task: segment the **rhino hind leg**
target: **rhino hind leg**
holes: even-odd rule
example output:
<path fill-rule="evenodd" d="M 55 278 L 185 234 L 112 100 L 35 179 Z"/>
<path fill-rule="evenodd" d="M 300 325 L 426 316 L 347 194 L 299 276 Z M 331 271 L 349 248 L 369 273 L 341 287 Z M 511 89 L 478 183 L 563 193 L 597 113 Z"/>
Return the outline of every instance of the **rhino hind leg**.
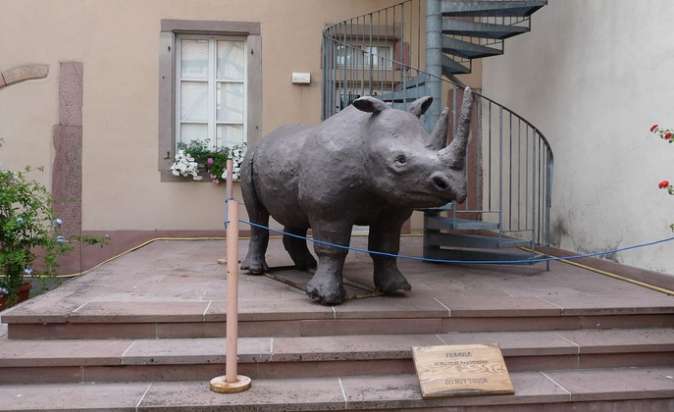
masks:
<path fill-rule="evenodd" d="M 293 237 L 288 235 L 283 235 L 283 243 L 284 247 L 293 261 L 298 270 L 308 270 L 317 268 L 317 263 L 315 259 L 311 254 L 307 246 L 306 240 Z M 307 227 L 301 228 L 296 228 L 284 227 L 285 232 L 304 237 L 306 234 L 308 229 Z"/>
<path fill-rule="evenodd" d="M 392 216 L 387 214 L 384 218 L 380 218 L 376 224 L 371 225 L 368 244 L 370 250 L 393 254 L 397 254 L 399 251 L 401 229 L 404 222 L 409 216 L 409 214 L 403 214 L 400 216 Z M 398 268 L 397 263 L 397 258 L 375 254 L 371 254 L 374 266 L 374 283 L 377 290 L 387 295 L 397 295 L 411 290 L 411 286 Z"/>
<path fill-rule="evenodd" d="M 269 269 L 265 259 L 269 238 L 269 233 L 267 229 L 252 226 L 250 227 L 251 233 L 247 254 L 241 265 L 241 269 L 246 270 L 252 275 L 261 275 Z M 247 213 L 251 222 L 265 226 L 269 226 L 269 213 L 259 200 L 255 192 L 251 174 L 251 167 L 242 167 L 241 174 L 241 189 Z"/>

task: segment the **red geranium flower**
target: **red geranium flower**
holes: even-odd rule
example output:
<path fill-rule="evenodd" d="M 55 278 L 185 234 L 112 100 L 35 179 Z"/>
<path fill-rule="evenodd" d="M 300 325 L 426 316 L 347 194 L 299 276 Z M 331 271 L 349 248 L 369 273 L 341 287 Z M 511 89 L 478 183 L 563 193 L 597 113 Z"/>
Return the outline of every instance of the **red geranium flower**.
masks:
<path fill-rule="evenodd" d="M 650 133 L 651 132 L 653 133 L 657 131 L 659 127 L 658 124 L 653 124 L 650 129 Z"/>
<path fill-rule="evenodd" d="M 663 136 L 665 140 L 671 140 L 673 135 L 671 131 L 667 131 L 664 135 L 665 136 Z"/>
<path fill-rule="evenodd" d="M 669 187 L 670 185 L 669 181 L 667 180 L 663 180 L 659 182 L 658 187 L 661 189 L 665 189 Z"/>

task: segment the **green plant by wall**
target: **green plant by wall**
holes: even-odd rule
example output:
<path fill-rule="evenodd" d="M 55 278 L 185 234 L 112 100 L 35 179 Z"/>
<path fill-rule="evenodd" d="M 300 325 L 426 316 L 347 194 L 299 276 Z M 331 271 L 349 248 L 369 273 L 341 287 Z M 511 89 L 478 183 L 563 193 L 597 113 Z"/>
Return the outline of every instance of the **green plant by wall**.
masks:
<path fill-rule="evenodd" d="M 58 257 L 73 248 L 60 232 L 62 221 L 54 215 L 52 197 L 44 186 L 26 177 L 31 170 L 27 168 L 23 171 L 0 170 L 0 289 L 0 293 L 8 295 L 8 302 L 10 306 L 16 299 L 17 293 L 22 284 L 24 275 L 45 276 L 55 274 Z M 32 268 L 39 249 L 43 268 L 39 274 Z"/>

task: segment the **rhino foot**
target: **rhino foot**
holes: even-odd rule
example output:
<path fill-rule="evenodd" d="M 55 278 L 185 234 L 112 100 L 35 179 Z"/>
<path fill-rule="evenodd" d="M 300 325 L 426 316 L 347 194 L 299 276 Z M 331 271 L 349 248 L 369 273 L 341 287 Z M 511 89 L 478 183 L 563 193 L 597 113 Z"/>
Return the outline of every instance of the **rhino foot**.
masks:
<path fill-rule="evenodd" d="M 240 268 L 243 270 L 247 270 L 249 275 L 261 275 L 268 271 L 269 268 L 264 258 L 265 257 L 255 257 L 248 255 L 241 264 Z"/>
<path fill-rule="evenodd" d="M 376 271 L 374 275 L 374 282 L 377 290 L 387 295 L 398 294 L 411 290 L 411 286 L 409 283 L 399 270 L 395 267 L 389 267 L 385 269 Z"/>
<path fill-rule="evenodd" d="M 335 305 L 343 303 L 347 293 L 341 283 L 335 279 L 328 279 L 314 276 L 305 286 L 305 290 L 308 296 L 314 301 L 323 305 Z"/>

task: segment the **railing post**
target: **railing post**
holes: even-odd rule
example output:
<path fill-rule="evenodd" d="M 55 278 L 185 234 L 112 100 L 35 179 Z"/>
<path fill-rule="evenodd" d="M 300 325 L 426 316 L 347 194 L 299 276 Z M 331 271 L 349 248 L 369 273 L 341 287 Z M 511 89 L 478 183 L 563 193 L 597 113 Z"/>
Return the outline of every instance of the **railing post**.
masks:
<path fill-rule="evenodd" d="M 226 228 L 228 227 L 227 222 L 230 222 L 229 215 L 229 202 L 233 197 L 233 180 L 232 176 L 233 170 L 233 163 L 231 159 L 226 162 L 226 174 L 227 172 L 225 195 L 225 212 L 224 219 Z M 227 250 L 227 239 L 226 242 L 225 258 L 221 258 L 217 260 L 218 264 L 227 264 L 228 259 Z M 228 240 L 229 235 L 227 231 L 225 234 Z M 237 263 L 238 261 L 238 255 L 237 257 Z"/>
<path fill-rule="evenodd" d="M 218 376 L 210 380 L 210 389 L 215 392 L 222 393 L 233 393 L 245 391 L 251 387 L 251 378 L 238 374 L 237 370 L 238 366 L 238 279 L 239 272 L 238 251 L 239 236 L 238 229 L 238 201 L 233 198 L 232 194 L 233 166 L 231 158 L 227 162 L 227 214 L 228 218 L 226 238 L 227 256 L 227 300 L 226 323 L 226 375 Z"/>
<path fill-rule="evenodd" d="M 441 51 L 442 43 L 442 25 L 441 4 L 440 0 L 426 0 L 426 70 L 429 75 L 427 81 L 429 93 L 433 98 L 433 103 L 426 113 L 424 122 L 427 130 L 431 131 L 439 116 L 443 102 L 441 97 L 442 87 L 441 81 L 442 71 L 442 55 Z"/>

